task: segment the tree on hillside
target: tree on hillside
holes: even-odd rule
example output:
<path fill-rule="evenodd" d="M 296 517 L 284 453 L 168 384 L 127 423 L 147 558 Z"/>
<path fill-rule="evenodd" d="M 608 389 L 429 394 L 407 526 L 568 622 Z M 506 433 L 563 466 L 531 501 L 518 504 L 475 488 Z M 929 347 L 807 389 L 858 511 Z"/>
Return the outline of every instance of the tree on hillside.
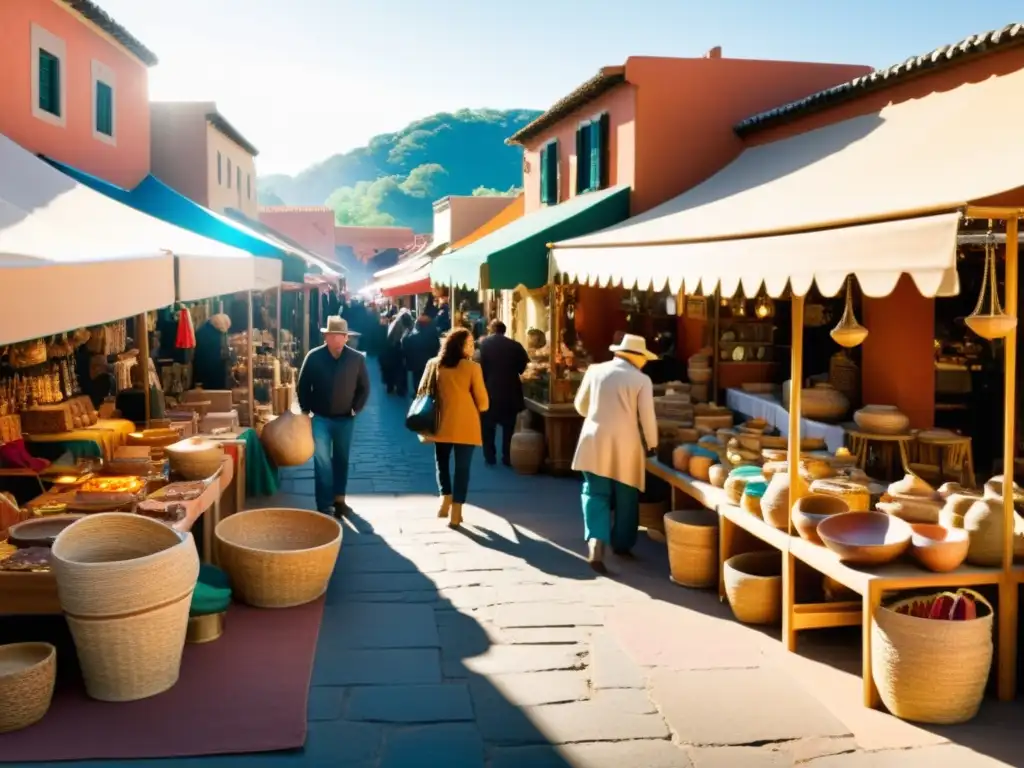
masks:
<path fill-rule="evenodd" d="M 522 187 L 514 186 L 504 191 L 489 187 L 479 186 L 472 191 L 472 196 L 497 196 L 514 197 L 518 195 L 522 192 Z"/>

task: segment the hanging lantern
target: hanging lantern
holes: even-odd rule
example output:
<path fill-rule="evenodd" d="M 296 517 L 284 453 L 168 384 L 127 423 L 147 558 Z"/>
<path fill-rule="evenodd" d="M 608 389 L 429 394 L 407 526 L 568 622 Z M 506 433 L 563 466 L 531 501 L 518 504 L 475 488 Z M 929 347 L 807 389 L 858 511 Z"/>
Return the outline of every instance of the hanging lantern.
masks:
<path fill-rule="evenodd" d="M 830 334 L 834 341 L 841 346 L 848 348 L 856 347 L 862 343 L 868 335 L 869 331 L 857 321 L 853 308 L 852 285 L 852 278 L 848 277 L 846 281 L 846 292 L 844 312 L 837 326 L 832 330 Z"/>
<path fill-rule="evenodd" d="M 757 319 L 767 319 L 773 317 L 775 313 L 775 309 L 774 302 L 764 289 L 762 289 L 755 300 L 754 309 L 754 313 Z"/>
<path fill-rule="evenodd" d="M 746 317 L 746 300 L 741 288 L 736 295 L 730 300 L 730 309 L 732 317 L 737 318 Z"/>
<path fill-rule="evenodd" d="M 997 273 L 994 235 L 990 229 L 985 247 L 985 263 L 982 283 L 976 307 L 965 320 L 966 325 L 977 335 L 989 340 L 1004 338 L 1017 326 L 1017 319 L 1006 314 L 1000 305 L 997 288 Z M 988 307 L 985 307 L 986 285 L 989 289 Z"/>

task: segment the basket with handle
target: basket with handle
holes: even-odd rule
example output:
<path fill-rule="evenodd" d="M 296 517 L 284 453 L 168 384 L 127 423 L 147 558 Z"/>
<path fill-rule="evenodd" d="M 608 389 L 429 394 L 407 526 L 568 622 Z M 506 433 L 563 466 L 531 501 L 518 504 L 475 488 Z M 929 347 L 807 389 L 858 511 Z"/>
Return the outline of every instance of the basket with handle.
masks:
<path fill-rule="evenodd" d="M 961 592 L 973 598 L 978 608 L 978 618 L 967 620 L 941 620 L 917 617 L 895 612 L 897 608 L 915 600 L 910 597 L 876 609 L 872 626 L 872 675 L 882 701 L 892 714 L 905 720 L 934 724 L 951 724 L 965 722 L 976 715 L 980 707 L 989 675 L 993 654 L 993 608 L 981 594 L 963 588 Z"/>

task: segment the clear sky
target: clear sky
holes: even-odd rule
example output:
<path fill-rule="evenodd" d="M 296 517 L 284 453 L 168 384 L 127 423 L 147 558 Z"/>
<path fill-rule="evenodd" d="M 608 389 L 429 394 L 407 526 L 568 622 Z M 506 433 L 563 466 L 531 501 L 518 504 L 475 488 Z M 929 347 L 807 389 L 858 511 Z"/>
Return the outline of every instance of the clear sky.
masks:
<path fill-rule="evenodd" d="M 373 135 L 397 130 L 416 118 L 465 107 L 545 108 L 606 65 L 621 64 L 630 55 L 698 56 L 718 44 L 729 57 L 824 61 L 886 66 L 973 34 L 1024 19 L 1024 0 L 613 0 L 172 0 L 98 0 L 99 5 L 155 52 L 162 62 L 151 71 L 151 98 L 158 100 L 214 100 L 226 118 L 260 149 L 259 173 L 294 173 L 330 155 L 362 145 Z"/>

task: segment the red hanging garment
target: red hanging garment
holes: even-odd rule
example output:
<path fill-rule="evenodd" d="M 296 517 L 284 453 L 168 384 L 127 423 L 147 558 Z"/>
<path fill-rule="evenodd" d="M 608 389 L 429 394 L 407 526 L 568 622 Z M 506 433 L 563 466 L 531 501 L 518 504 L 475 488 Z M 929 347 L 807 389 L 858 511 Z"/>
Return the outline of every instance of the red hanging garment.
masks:
<path fill-rule="evenodd" d="M 178 324 L 175 344 L 178 349 L 192 349 L 196 347 L 196 341 L 195 332 L 188 308 L 182 308 L 179 313 Z"/>

